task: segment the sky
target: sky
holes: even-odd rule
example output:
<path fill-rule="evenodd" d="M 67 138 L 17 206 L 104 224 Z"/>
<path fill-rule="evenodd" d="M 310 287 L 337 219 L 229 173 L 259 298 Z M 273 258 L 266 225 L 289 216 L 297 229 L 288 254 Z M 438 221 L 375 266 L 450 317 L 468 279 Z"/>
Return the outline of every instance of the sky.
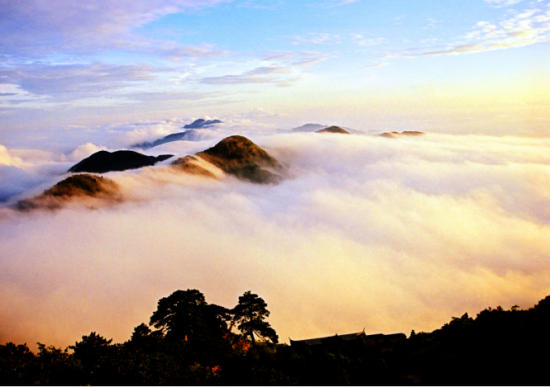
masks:
<path fill-rule="evenodd" d="M 550 0 L 383 1 L 357 0 L 290 1 L 218 0 L 132 0 L 79 2 L 64 0 L 0 0 L 0 342 L 53 344 L 64 348 L 93 331 L 121 343 L 129 338 L 135 326 L 148 321 L 159 300 L 176 290 L 200 289 L 208 301 L 232 308 L 245 290 L 255 292 L 267 301 L 271 323 L 283 341 L 355 332 L 384 333 L 430 331 L 467 312 L 472 316 L 488 306 L 529 308 L 550 294 L 550 129 Z M 68 168 L 99 150 L 115 151 L 178 132 L 197 118 L 220 119 L 223 123 L 197 131 L 191 141 L 177 141 L 142 151 L 149 155 L 172 154 L 179 157 L 203 151 L 229 135 L 246 135 L 285 166 L 284 179 L 277 185 L 255 185 L 222 174 L 216 179 L 182 174 L 170 166 L 173 159 L 142 169 L 104 174 L 122 187 L 120 203 L 96 203 L 92 209 L 78 199 L 57 211 L 16 212 L 14 203 L 37 195 L 69 176 Z M 291 129 L 307 123 L 342 126 L 353 135 L 298 133 Z M 388 138 L 377 136 L 384 131 L 425 131 L 425 136 Z"/>
<path fill-rule="evenodd" d="M 283 127 L 314 121 L 330 121 L 364 130 L 412 128 L 436 132 L 548 136 L 550 5 L 547 0 L 425 0 L 419 1 L 323 0 L 319 1 L 249 0 L 217 0 L 93 1 L 82 4 L 67 0 L 2 0 L 0 22 L 0 118 L 3 144 L 17 130 L 43 130 L 108 124 L 118 122 L 211 116 L 226 118 L 235 115 L 259 117 Z"/>

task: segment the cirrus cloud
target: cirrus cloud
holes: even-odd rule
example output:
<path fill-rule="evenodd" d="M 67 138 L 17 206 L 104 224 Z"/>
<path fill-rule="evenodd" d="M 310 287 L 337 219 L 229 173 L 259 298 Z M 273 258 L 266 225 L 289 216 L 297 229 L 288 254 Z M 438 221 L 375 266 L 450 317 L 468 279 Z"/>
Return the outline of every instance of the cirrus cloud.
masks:
<path fill-rule="evenodd" d="M 0 43 L 9 54 L 17 53 L 22 56 L 34 56 L 47 55 L 53 52 L 68 52 L 91 53 L 98 49 L 141 50 L 144 44 L 149 48 L 158 47 L 159 43 L 134 35 L 131 29 L 144 25 L 167 15 L 187 10 L 213 6 L 233 0 L 157 0 L 153 2 L 142 0 L 125 0 L 113 2 L 100 0 L 84 4 L 67 0 L 50 1 L 44 0 L 15 1 L 7 0 L 0 0 L 2 11 L 0 18 Z M 194 50 L 194 55 L 200 54 L 199 50 Z"/>

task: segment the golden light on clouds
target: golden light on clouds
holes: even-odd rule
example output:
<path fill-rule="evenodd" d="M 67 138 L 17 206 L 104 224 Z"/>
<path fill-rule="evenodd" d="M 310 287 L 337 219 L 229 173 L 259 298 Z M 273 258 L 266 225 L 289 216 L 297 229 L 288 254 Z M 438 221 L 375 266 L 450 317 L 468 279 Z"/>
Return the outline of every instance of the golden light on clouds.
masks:
<path fill-rule="evenodd" d="M 549 140 L 505 137 L 430 135 L 417 138 L 390 139 L 368 136 L 326 136 L 311 134 L 263 135 L 254 140 L 289 166 L 289 178 L 277 186 L 259 186 L 230 179 L 212 180 L 175 174 L 168 166 L 108 175 L 123 186 L 126 202 L 90 211 L 76 205 L 55 213 L 16 214 L 4 209 L 0 222 L 2 253 L 1 279 L 0 338 L 5 341 L 67 345 L 92 330 L 119 341 L 127 340 L 134 326 L 147 322 L 159 299 L 177 289 L 198 288 L 208 300 L 231 308 L 243 292 L 250 289 L 265 298 L 272 313 L 270 320 L 282 339 L 358 331 L 364 327 L 369 333 L 435 329 L 454 316 L 496 305 L 528 307 L 549 293 L 548 236 L 550 232 L 550 175 Z"/>

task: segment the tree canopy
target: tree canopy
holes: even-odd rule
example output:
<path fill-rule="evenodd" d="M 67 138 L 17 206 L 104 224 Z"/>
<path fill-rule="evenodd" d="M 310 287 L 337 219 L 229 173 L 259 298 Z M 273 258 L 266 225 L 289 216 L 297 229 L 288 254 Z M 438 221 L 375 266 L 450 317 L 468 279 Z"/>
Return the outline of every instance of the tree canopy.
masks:
<path fill-rule="evenodd" d="M 516 305 L 507 310 L 499 306 L 482 310 L 474 318 L 465 312 L 432 332 L 412 332 L 410 337 L 383 340 L 380 335 L 366 335 L 360 340 L 345 341 L 339 336 L 325 338 L 320 345 L 298 344 L 294 345 L 276 344 L 278 336 L 266 320 L 270 314 L 265 300 L 247 290 L 233 309 L 207 303 L 201 291 L 188 289 L 177 291 L 159 301 L 159 306 L 151 318 L 152 325 L 138 324 L 128 342 L 117 344 L 93 331 L 65 350 L 40 344 L 35 354 L 26 345 L 0 344 L 0 384 L 19 385 L 323 385 L 407 385 L 415 383 L 433 385 L 550 385 L 550 356 L 547 350 L 550 345 L 550 297 L 543 299 L 532 308 L 523 310 Z M 232 332 L 227 325 L 230 320 L 241 332 Z"/>
<path fill-rule="evenodd" d="M 255 340 L 254 335 L 255 333 L 262 338 L 267 339 L 274 343 L 278 343 L 278 336 L 275 331 L 268 322 L 264 320 L 271 314 L 267 309 L 267 305 L 265 301 L 256 294 L 251 293 L 251 291 L 246 291 L 239 299 L 238 305 L 233 310 L 233 323 L 237 324 L 237 328 L 252 340 L 253 345 L 255 345 Z"/>
<path fill-rule="evenodd" d="M 161 331 L 170 339 L 198 340 L 203 336 L 218 335 L 222 335 L 228 330 L 226 321 L 229 320 L 227 308 L 216 305 L 207 303 L 203 294 L 199 291 L 195 289 L 189 289 L 184 291 L 180 290 L 174 292 L 169 296 L 159 300 L 157 309 L 151 317 L 150 324 Z"/>

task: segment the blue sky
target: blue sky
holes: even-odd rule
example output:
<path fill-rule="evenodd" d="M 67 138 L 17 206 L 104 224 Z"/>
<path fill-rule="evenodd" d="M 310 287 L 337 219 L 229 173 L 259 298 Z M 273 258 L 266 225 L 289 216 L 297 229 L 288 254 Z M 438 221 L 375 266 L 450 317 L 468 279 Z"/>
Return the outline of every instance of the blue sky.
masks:
<path fill-rule="evenodd" d="M 96 125 L 135 120 L 216 116 L 224 118 L 263 110 L 265 119 L 281 126 L 322 121 L 368 129 L 417 128 L 433 131 L 494 134 L 547 135 L 548 119 L 550 12 L 548 0 L 427 0 L 417 1 L 325 0 L 321 1 L 247 0 L 217 0 L 93 1 L 88 2 L 31 0 L 20 2 L 1 0 L 0 24 L 0 120 L 4 123 L 2 131 Z"/>

